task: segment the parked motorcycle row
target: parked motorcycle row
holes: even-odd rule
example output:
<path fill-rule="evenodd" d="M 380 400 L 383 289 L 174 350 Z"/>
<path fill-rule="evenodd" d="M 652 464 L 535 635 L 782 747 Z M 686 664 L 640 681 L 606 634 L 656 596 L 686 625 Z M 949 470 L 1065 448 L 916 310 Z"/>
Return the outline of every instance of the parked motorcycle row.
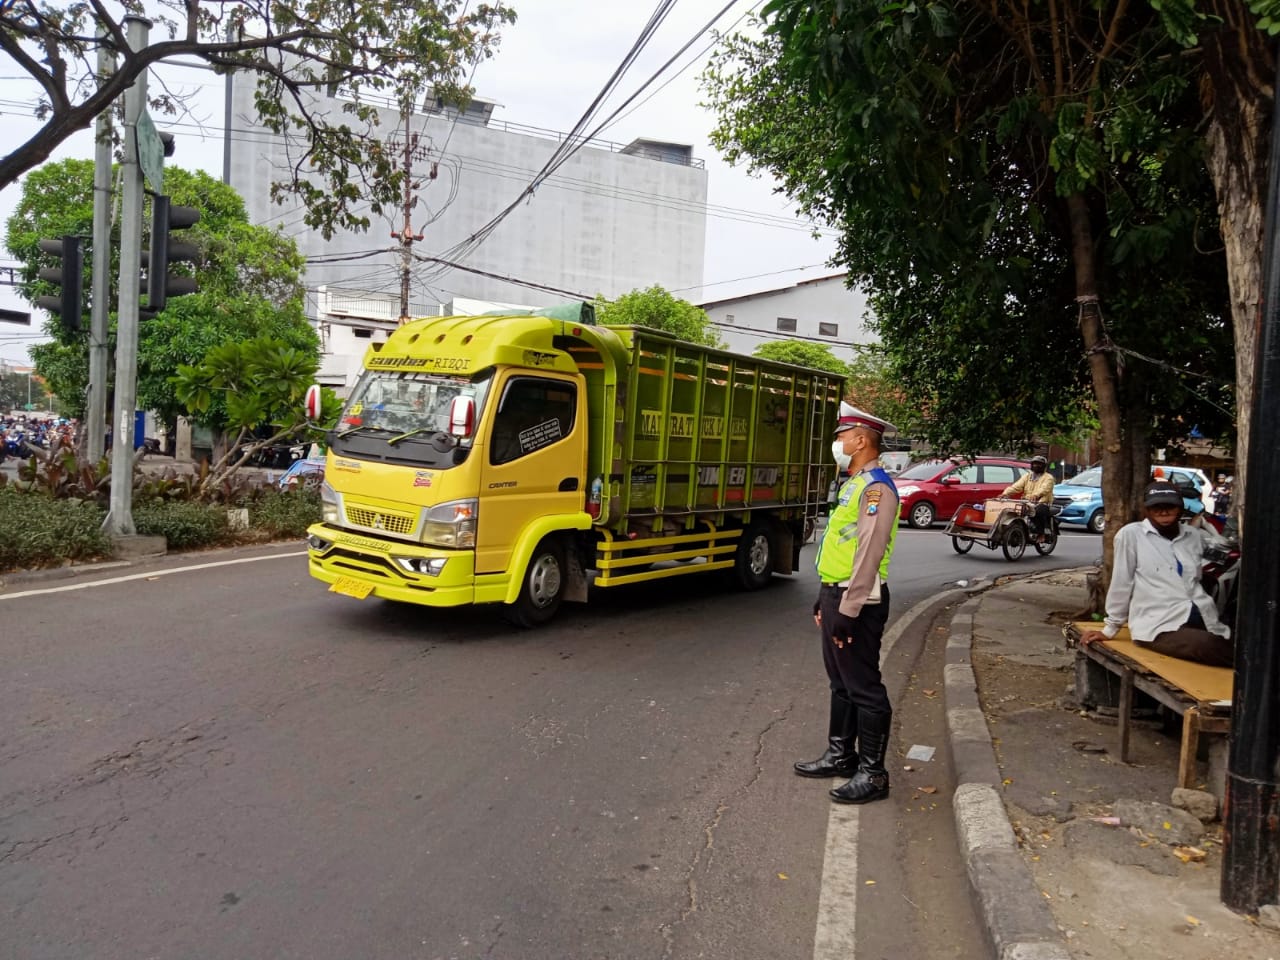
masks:
<path fill-rule="evenodd" d="M 75 439 L 75 424 L 64 419 L 29 420 L 23 417 L 0 418 L 0 464 L 9 458 L 26 459 L 46 449 L 57 440 L 64 443 Z"/>

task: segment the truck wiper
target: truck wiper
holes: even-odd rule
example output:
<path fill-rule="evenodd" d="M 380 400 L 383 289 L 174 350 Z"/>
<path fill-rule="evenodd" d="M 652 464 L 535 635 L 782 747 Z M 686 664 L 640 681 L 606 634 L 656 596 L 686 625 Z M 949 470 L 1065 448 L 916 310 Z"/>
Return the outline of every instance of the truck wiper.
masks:
<path fill-rule="evenodd" d="M 390 432 L 388 428 L 374 426 L 366 424 L 356 425 L 334 435 L 336 439 L 341 439 L 358 432 L 367 430 L 377 432 Z"/>
<path fill-rule="evenodd" d="M 433 434 L 432 439 L 437 447 L 446 450 L 456 445 L 458 441 L 452 435 L 433 428 L 420 427 L 387 439 L 387 443 L 394 446 L 401 441 L 425 433 Z M 440 442 L 442 437 L 444 442 Z"/>

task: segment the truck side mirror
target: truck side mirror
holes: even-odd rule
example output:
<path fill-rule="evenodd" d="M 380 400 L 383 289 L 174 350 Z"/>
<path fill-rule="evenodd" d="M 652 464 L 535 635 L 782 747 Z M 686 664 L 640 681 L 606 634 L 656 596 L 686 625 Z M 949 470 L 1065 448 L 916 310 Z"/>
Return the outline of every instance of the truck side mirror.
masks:
<path fill-rule="evenodd" d="M 469 396 L 457 396 L 451 401 L 449 419 L 449 430 L 450 434 L 461 439 L 470 438 L 474 432 L 475 400 Z"/>
<path fill-rule="evenodd" d="M 312 384 L 307 389 L 305 394 L 304 405 L 305 416 L 308 421 L 314 423 L 320 420 L 322 409 L 322 396 L 321 387 L 317 384 Z"/>

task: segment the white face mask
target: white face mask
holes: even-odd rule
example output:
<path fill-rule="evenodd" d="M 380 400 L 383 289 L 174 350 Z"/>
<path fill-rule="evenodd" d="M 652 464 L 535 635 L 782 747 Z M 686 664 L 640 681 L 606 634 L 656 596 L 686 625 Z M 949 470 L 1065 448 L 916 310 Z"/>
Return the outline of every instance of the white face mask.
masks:
<path fill-rule="evenodd" d="M 840 471 L 844 472 L 848 470 L 851 462 L 851 457 L 844 452 L 844 442 L 838 439 L 832 443 L 832 451 L 833 457 Z"/>

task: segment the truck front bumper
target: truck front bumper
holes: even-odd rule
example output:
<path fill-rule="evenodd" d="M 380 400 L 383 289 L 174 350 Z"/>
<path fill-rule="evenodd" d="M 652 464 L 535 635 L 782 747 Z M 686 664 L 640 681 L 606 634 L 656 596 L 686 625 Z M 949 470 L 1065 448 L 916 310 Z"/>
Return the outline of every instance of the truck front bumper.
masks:
<path fill-rule="evenodd" d="M 315 578 L 329 584 L 354 582 L 371 587 L 368 595 L 390 600 L 440 607 L 460 606 L 473 603 L 475 598 L 474 553 L 467 550 L 447 550 L 345 531 L 321 522 L 308 528 L 307 535 L 309 573 Z M 432 562 L 438 562 L 439 572 L 434 575 L 414 569 Z"/>

